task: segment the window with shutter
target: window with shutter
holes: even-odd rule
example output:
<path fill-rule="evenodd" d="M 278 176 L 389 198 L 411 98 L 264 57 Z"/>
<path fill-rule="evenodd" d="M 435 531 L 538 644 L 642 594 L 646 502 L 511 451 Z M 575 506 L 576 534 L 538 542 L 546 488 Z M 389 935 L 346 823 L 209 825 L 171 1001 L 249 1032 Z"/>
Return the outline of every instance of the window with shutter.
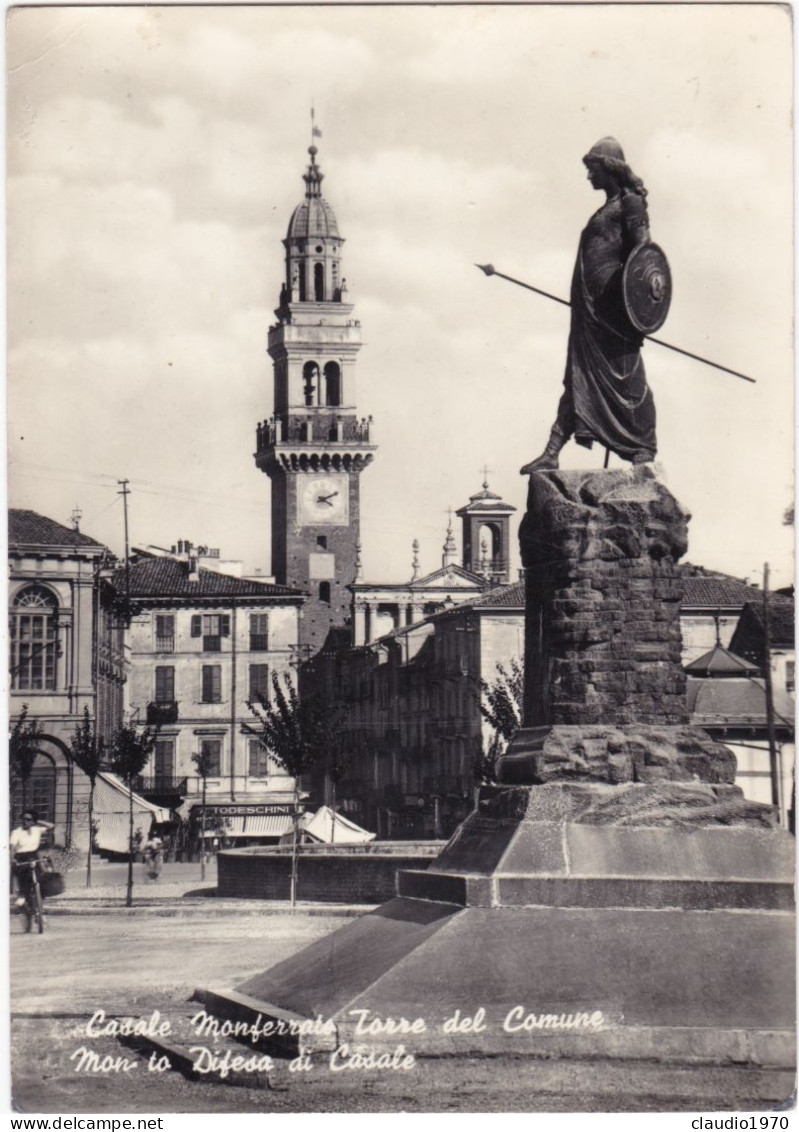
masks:
<path fill-rule="evenodd" d="M 264 664 L 249 665 L 249 699 L 257 703 L 269 699 L 269 666 Z"/>
<path fill-rule="evenodd" d="M 266 748 L 256 739 L 250 739 L 248 745 L 248 768 L 250 777 L 267 777 L 269 773 L 269 754 Z"/>
<path fill-rule="evenodd" d="M 202 668 L 202 702 L 207 703 L 217 703 L 221 702 L 221 665 L 204 665 Z"/>
<path fill-rule="evenodd" d="M 157 740 L 155 745 L 154 760 L 154 768 L 156 779 L 161 780 L 157 785 L 167 786 L 166 780 L 171 780 L 175 774 L 174 740 L 168 739 L 166 740 Z"/>
<path fill-rule="evenodd" d="M 268 629 L 268 614 L 264 613 L 258 614 L 251 614 L 249 621 L 249 629 L 250 641 L 249 646 L 251 651 L 268 651 L 269 646 Z"/>
<path fill-rule="evenodd" d="M 213 615 L 203 615 L 202 620 L 203 651 L 221 651 L 221 640 L 223 633 L 223 617 L 214 613 Z M 229 624 L 228 626 L 228 636 L 229 634 Z"/>
<path fill-rule="evenodd" d="M 171 666 L 156 666 L 155 671 L 155 700 L 157 704 L 170 704 L 175 700 L 174 689 L 174 677 L 175 669 Z"/>
<path fill-rule="evenodd" d="M 191 637 L 200 637 L 202 634 L 202 616 L 198 614 L 191 616 Z"/>
<path fill-rule="evenodd" d="M 209 763 L 208 776 L 211 777 L 221 775 L 221 740 L 215 739 L 202 739 L 200 745 L 202 754 L 209 757 Z"/>
<path fill-rule="evenodd" d="M 155 647 L 157 652 L 174 652 L 174 615 L 157 615 L 155 619 L 156 640 Z"/>

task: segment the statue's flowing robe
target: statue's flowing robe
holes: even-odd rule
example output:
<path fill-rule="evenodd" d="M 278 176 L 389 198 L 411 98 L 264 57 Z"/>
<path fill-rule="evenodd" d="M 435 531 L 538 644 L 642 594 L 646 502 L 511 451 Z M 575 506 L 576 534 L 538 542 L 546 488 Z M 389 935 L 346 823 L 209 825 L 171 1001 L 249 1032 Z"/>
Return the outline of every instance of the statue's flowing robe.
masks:
<path fill-rule="evenodd" d="M 571 289 L 571 324 L 563 395 L 558 410 L 557 428 L 567 437 L 573 434 L 577 443 L 590 447 L 595 439 L 627 460 L 642 451 L 654 457 L 656 450 L 654 399 L 647 384 L 641 350 L 643 340 L 627 320 L 622 299 L 621 281 L 624 264 L 634 245 L 648 238 L 646 206 L 642 195 L 627 190 L 607 201 L 590 219 L 581 236 Z"/>

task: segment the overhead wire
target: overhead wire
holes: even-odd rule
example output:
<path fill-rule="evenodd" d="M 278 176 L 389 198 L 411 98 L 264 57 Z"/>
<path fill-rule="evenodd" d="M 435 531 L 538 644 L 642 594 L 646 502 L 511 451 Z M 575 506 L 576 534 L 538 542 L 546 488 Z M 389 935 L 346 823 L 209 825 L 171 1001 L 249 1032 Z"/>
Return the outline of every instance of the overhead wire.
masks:
<path fill-rule="evenodd" d="M 249 499 L 229 494 L 219 494 L 190 488 L 164 484 L 160 484 L 156 481 L 131 478 L 129 482 L 137 493 L 187 502 L 250 511 L 263 511 L 264 500 Z M 48 478 L 58 480 L 65 483 L 77 483 L 100 487 L 107 485 L 100 481 L 109 480 L 108 486 L 113 486 L 118 478 L 117 474 L 90 472 L 83 474 L 69 472 L 65 474 L 63 468 L 55 468 L 51 466 L 11 460 L 10 467 L 34 472 L 41 478 L 40 472 L 50 472 Z M 236 490 L 231 487 L 231 493 Z"/>

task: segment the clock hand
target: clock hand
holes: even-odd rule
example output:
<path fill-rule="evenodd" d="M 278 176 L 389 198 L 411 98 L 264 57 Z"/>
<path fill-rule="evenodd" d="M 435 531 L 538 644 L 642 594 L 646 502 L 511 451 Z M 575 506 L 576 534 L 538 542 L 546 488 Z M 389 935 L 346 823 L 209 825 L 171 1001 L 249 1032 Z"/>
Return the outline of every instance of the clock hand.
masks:
<path fill-rule="evenodd" d="M 339 494 L 338 490 L 326 496 L 318 496 L 317 502 L 322 503 L 322 502 L 326 503 L 331 506 L 330 500 L 335 496 Z"/>

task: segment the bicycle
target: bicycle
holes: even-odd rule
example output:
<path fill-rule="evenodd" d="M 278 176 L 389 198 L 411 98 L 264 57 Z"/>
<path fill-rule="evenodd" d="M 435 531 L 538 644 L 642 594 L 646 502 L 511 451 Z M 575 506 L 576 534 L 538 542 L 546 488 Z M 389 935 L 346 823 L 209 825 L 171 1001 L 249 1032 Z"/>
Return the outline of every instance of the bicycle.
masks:
<path fill-rule="evenodd" d="M 35 921 L 38 934 L 42 934 L 44 930 L 43 898 L 42 897 L 39 876 L 39 861 L 35 859 L 15 863 L 15 867 L 21 880 L 24 869 L 30 870 L 30 883 L 29 887 L 20 883 L 19 891 L 24 903 L 22 911 L 26 918 L 25 932 L 29 934 Z M 23 888 L 28 889 L 23 893 Z"/>

